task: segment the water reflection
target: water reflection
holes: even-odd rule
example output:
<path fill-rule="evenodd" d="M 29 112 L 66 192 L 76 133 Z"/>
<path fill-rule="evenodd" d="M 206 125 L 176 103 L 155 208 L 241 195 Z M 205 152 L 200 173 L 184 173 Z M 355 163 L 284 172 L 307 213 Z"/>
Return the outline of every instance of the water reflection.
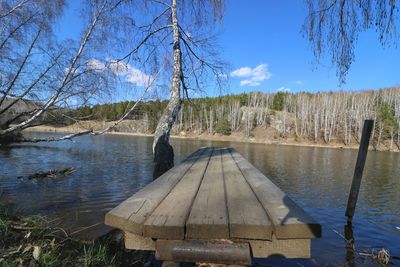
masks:
<path fill-rule="evenodd" d="M 346 243 L 346 262 L 347 262 L 349 266 L 355 266 L 355 242 L 352 225 L 351 223 L 348 223 L 344 225 L 344 236 Z"/>
<path fill-rule="evenodd" d="M 0 149 L 0 190 L 22 210 L 31 213 L 40 212 L 63 217 L 62 221 L 67 225 L 77 230 L 94 225 L 103 220 L 106 212 L 152 181 L 153 162 L 152 157 L 152 137 L 140 137 L 104 135 L 97 137 L 81 137 L 72 142 L 64 142 L 32 145 L 25 144 Z M 344 215 L 357 153 L 353 150 L 346 150 L 266 145 L 243 143 L 172 139 L 175 152 L 175 161 L 179 162 L 193 151 L 203 146 L 233 146 L 246 158 L 287 193 L 298 204 L 313 216 L 323 227 L 323 238 L 313 241 L 312 251 L 313 261 L 300 262 L 304 265 L 312 266 L 329 264 L 334 265 L 352 262 L 352 253 L 346 246 L 346 242 L 334 231 L 341 232 L 346 238 L 346 229 L 342 226 L 347 222 Z M 352 230 L 356 240 L 357 250 L 367 250 L 374 247 L 387 247 L 393 255 L 400 255 L 400 223 L 400 154 L 370 151 L 368 155 Z M 18 176 L 27 176 L 35 172 L 74 166 L 76 171 L 72 175 L 53 180 L 37 180 L 17 179 Z M 281 266 L 282 262 L 276 265 L 269 261 L 257 263 L 266 266 Z M 88 233 L 94 235 L 96 226 L 92 228 Z M 288 266 L 299 265 L 290 261 Z"/>

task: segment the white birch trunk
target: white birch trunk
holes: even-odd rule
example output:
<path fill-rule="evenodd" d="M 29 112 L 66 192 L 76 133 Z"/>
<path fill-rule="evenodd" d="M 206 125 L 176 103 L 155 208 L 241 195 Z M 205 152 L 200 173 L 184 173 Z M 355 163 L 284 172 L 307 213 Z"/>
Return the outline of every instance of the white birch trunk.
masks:
<path fill-rule="evenodd" d="M 154 180 L 174 166 L 174 154 L 173 149 L 169 142 L 170 131 L 175 121 L 180 109 L 181 105 L 180 92 L 182 72 L 182 64 L 179 34 L 176 0 L 172 0 L 171 10 L 172 10 L 173 43 L 173 70 L 170 88 L 170 100 L 160 119 L 156 128 L 153 144 L 153 150 L 155 166 L 154 167 L 153 177 Z"/>

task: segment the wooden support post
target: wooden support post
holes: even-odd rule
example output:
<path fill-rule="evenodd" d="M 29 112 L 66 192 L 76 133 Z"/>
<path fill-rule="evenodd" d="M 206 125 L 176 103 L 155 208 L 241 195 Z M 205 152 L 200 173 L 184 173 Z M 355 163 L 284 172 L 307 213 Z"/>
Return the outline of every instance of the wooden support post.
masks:
<path fill-rule="evenodd" d="M 372 120 L 365 120 L 360 144 L 353 179 L 350 192 L 349 194 L 347 207 L 345 215 L 348 217 L 348 222 L 351 223 L 354 215 L 358 196 L 362 178 L 363 171 L 367 155 L 370 138 L 373 127 L 374 121 Z"/>

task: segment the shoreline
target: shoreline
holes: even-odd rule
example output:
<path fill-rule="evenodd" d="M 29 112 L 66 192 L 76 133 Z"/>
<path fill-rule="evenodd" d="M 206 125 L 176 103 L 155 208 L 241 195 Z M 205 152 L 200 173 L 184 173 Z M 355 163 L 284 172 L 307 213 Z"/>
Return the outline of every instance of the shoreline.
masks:
<path fill-rule="evenodd" d="M 287 139 L 281 139 L 275 140 L 265 139 L 263 140 L 251 137 L 250 138 L 244 137 L 239 134 L 226 135 L 216 134 L 211 135 L 209 134 L 203 134 L 199 135 L 188 133 L 190 134 L 176 135 L 171 135 L 172 139 L 190 140 L 209 141 L 233 142 L 254 144 L 277 145 L 287 146 L 308 147 L 326 148 L 341 149 L 349 149 L 358 150 L 360 145 L 356 144 L 346 145 L 340 143 L 336 143 L 326 144 L 316 143 L 312 141 L 295 141 Z M 64 127 L 60 128 L 48 126 L 38 126 L 26 129 L 25 128 L 24 132 L 36 133 L 77 133 L 83 129 L 79 129 L 70 127 Z M 154 134 L 143 133 L 137 132 L 112 132 L 103 133 L 109 135 L 136 136 L 153 137 Z M 370 146 L 369 150 L 373 151 L 390 152 L 400 153 L 396 146 L 393 152 L 386 148 L 374 149 Z"/>

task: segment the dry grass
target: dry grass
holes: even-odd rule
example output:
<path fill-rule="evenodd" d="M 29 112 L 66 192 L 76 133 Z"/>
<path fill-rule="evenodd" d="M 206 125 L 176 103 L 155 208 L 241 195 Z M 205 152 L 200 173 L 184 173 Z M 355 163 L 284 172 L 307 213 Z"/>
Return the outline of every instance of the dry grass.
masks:
<path fill-rule="evenodd" d="M 14 210 L 9 206 L 0 204 L 0 266 L 6 267 L 11 266 L 100 266 L 121 266 L 123 261 L 128 260 L 135 265 L 125 264 L 123 266 L 143 266 L 148 255 L 141 253 L 126 251 L 122 240 L 115 238 L 115 235 L 108 235 L 95 241 L 84 243 L 74 239 L 65 231 L 61 228 L 56 226 L 45 217 L 36 215 L 28 216 L 23 216 L 16 214 Z"/>

